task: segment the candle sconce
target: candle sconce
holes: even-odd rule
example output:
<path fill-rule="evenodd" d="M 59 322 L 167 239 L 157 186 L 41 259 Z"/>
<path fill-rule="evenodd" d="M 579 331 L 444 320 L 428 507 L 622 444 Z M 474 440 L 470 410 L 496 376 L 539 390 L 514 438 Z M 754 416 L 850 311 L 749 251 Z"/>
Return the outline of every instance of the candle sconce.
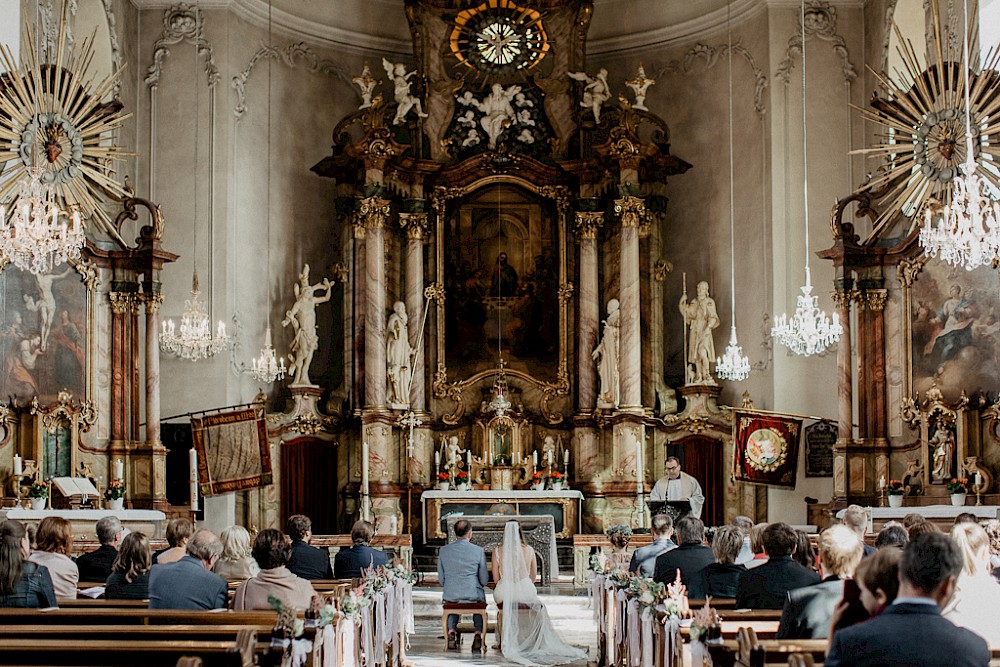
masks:
<path fill-rule="evenodd" d="M 35 482 L 40 473 L 35 460 L 22 459 L 22 472 L 18 474 L 11 473 L 11 478 L 12 490 L 14 494 L 17 508 L 23 508 L 22 499 L 23 486 L 30 485 Z"/>

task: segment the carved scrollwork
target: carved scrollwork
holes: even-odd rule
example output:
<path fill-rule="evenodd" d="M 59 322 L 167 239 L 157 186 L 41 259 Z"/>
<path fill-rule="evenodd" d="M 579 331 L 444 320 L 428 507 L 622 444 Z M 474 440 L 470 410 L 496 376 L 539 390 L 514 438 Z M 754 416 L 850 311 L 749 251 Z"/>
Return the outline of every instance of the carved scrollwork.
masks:
<path fill-rule="evenodd" d="M 373 196 L 360 200 L 359 212 L 363 224 L 366 229 L 377 229 L 385 227 L 388 221 L 390 214 L 390 201 L 382 198 L 374 194 Z"/>
<path fill-rule="evenodd" d="M 663 282 L 673 269 L 673 265 L 671 261 L 661 259 L 656 262 L 653 267 L 653 276 L 655 281 L 659 282 Z"/>
<path fill-rule="evenodd" d="M 571 299 L 575 289 L 574 283 L 569 282 L 561 284 L 558 290 L 558 298 L 561 304 L 566 304 Z"/>
<path fill-rule="evenodd" d="M 904 287 L 911 287 L 922 270 L 928 259 L 926 255 L 921 254 L 920 256 L 909 259 L 903 259 L 899 261 L 897 268 L 897 278 Z"/>
<path fill-rule="evenodd" d="M 181 2 L 167 9 L 163 17 L 163 31 L 161 37 L 155 42 L 153 52 L 153 62 L 146 71 L 145 84 L 151 88 L 157 87 L 162 72 L 163 60 L 170 53 L 168 46 L 185 41 L 195 45 L 199 56 L 205 58 L 205 69 L 210 88 L 219 81 L 219 73 L 210 44 L 204 35 L 204 17 L 197 6 Z"/>
<path fill-rule="evenodd" d="M 72 427 L 74 424 L 78 425 L 80 432 L 87 432 L 96 422 L 96 411 L 92 401 L 74 401 L 71 393 L 62 389 L 58 394 L 56 402 L 44 408 L 40 406 L 36 396 L 32 400 L 29 411 L 31 415 L 40 415 L 43 428 L 50 434 L 56 434 L 60 428 Z"/>

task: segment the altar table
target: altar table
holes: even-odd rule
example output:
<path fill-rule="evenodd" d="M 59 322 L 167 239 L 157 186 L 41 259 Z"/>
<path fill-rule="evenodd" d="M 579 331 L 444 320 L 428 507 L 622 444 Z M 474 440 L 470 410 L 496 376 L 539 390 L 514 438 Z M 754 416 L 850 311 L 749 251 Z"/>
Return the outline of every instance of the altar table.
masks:
<path fill-rule="evenodd" d="M 948 505 L 928 505 L 924 506 L 903 506 L 898 508 L 886 507 L 864 507 L 871 517 L 870 532 L 877 532 L 886 523 L 890 521 L 901 521 L 907 515 L 913 513 L 921 515 L 930 522 L 948 530 L 954 522 L 955 517 L 963 513 L 970 513 L 976 516 L 978 520 L 993 519 L 1000 518 L 1000 506 L 992 505 L 977 506 L 973 505 L 956 506 Z M 840 510 L 835 516 L 841 520 L 845 510 Z"/>
<path fill-rule="evenodd" d="M 47 517 L 60 517 L 70 521 L 74 538 L 96 539 L 95 527 L 98 520 L 111 515 L 117 516 L 123 525 L 133 531 L 141 532 L 152 538 L 164 537 L 166 516 L 162 511 L 141 509 L 124 509 L 120 510 L 102 509 L 58 509 L 32 510 L 28 508 L 0 508 L 0 520 L 10 519 L 25 522 L 38 522 Z"/>
<path fill-rule="evenodd" d="M 454 525 L 461 519 L 468 520 L 472 526 L 473 533 L 470 542 L 482 547 L 489 555 L 503 543 L 504 528 L 507 522 L 514 520 L 520 524 L 526 543 L 532 547 L 541 560 L 541 585 L 550 585 L 552 578 L 558 577 L 558 566 L 553 517 L 549 515 L 533 516 L 504 515 L 498 516 L 454 516 L 447 517 L 448 543 L 453 542 L 457 539 L 454 532 Z"/>
<path fill-rule="evenodd" d="M 446 516 L 451 513 L 458 513 L 467 516 L 497 515 L 552 516 L 554 520 L 555 538 L 568 539 L 580 531 L 580 504 L 583 498 L 582 492 L 576 490 L 546 491 L 522 490 L 507 491 L 493 490 L 446 491 L 430 490 L 422 493 L 424 529 L 424 544 L 429 540 L 446 538 Z"/>

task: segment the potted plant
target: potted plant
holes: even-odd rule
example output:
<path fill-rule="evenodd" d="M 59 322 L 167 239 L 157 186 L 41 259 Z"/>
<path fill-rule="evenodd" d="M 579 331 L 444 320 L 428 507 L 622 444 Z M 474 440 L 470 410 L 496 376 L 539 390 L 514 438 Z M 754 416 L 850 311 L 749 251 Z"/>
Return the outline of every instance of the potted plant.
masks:
<path fill-rule="evenodd" d="M 548 477 L 549 483 L 553 491 L 554 490 L 562 490 L 564 483 L 565 479 L 563 474 L 558 471 L 552 471 Z"/>
<path fill-rule="evenodd" d="M 456 474 L 456 480 L 457 490 L 462 491 L 468 490 L 469 484 L 469 474 L 463 470 L 459 470 Z"/>
<path fill-rule="evenodd" d="M 951 495 L 951 502 L 953 506 L 963 506 L 966 501 L 966 496 L 969 491 L 968 482 L 968 478 L 953 478 L 947 483 L 946 488 Z"/>
<path fill-rule="evenodd" d="M 900 480 L 890 480 L 885 491 L 888 497 L 890 507 L 897 508 L 902 506 L 903 502 L 903 497 L 905 493 L 905 488 Z"/>
<path fill-rule="evenodd" d="M 540 491 L 544 490 L 545 486 L 545 482 L 543 474 L 541 471 L 536 471 L 532 474 L 531 481 L 531 485 L 533 490 Z"/>
<path fill-rule="evenodd" d="M 49 492 L 48 486 L 41 482 L 35 481 L 30 487 L 28 493 L 32 510 L 44 510 Z"/>
<path fill-rule="evenodd" d="M 448 472 L 442 471 L 437 474 L 437 485 L 439 490 L 446 491 L 450 488 L 450 477 Z"/>
<path fill-rule="evenodd" d="M 115 511 L 119 511 L 123 509 L 124 497 L 126 491 L 126 487 L 123 480 L 112 480 L 104 491 L 104 499 L 109 502 L 109 509 Z"/>

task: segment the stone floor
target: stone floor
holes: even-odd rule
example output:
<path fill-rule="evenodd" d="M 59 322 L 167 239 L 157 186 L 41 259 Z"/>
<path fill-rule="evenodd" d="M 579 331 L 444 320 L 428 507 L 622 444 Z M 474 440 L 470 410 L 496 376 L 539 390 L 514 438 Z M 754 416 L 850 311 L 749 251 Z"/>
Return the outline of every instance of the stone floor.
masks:
<path fill-rule="evenodd" d="M 411 642 L 407 657 L 415 667 L 442 667 L 460 662 L 464 665 L 488 665 L 492 667 L 516 664 L 506 660 L 500 651 L 494 649 L 495 639 L 493 633 L 496 616 L 496 610 L 491 594 L 487 594 L 489 605 L 489 631 L 485 639 L 486 650 L 481 654 L 473 654 L 471 650 L 472 638 L 471 617 L 464 617 L 460 629 L 464 630 L 463 643 L 459 651 L 447 651 L 442 633 L 440 588 L 432 586 L 419 586 L 414 591 L 415 634 L 411 638 Z M 595 656 L 597 633 L 589 600 L 583 592 L 573 590 L 571 586 L 561 585 L 539 588 L 539 595 L 546 607 L 557 632 L 564 641 L 573 645 L 586 648 L 591 656 Z M 583 667 L 589 663 L 580 663 L 575 663 L 573 667 Z"/>

